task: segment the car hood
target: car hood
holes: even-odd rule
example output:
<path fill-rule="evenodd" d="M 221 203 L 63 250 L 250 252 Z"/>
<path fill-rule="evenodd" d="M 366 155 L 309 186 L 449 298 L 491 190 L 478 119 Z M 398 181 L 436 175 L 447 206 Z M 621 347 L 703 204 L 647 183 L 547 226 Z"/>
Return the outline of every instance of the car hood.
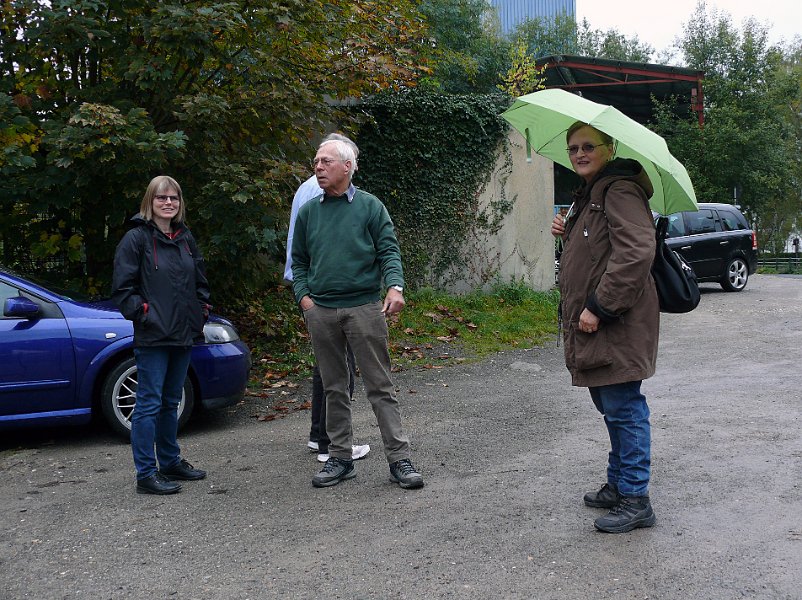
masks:
<path fill-rule="evenodd" d="M 66 316 L 79 316 L 83 318 L 112 319 L 124 319 L 117 306 L 110 300 L 106 300 L 89 302 L 67 301 L 66 300 L 59 303 Z"/>

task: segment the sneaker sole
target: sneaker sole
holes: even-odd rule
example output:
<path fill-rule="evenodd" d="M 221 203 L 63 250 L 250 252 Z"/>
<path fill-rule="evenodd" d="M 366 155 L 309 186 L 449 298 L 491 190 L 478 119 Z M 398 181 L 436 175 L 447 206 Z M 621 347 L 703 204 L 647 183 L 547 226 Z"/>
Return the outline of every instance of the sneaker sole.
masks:
<path fill-rule="evenodd" d="M 356 470 L 351 470 L 350 472 L 337 478 L 327 481 L 318 481 L 313 478 L 312 485 L 319 488 L 326 487 L 330 487 L 336 485 L 341 481 L 347 480 L 356 477 Z"/>
<path fill-rule="evenodd" d="M 403 482 L 397 479 L 391 475 L 390 478 L 391 481 L 398 484 L 401 488 L 406 489 L 416 489 L 424 487 L 424 481 L 422 480 L 418 482 L 414 482 L 410 483 Z"/>
<path fill-rule="evenodd" d="M 205 472 L 203 475 L 190 477 L 178 475 L 173 475 L 160 471 L 161 475 L 166 478 L 173 481 L 194 481 L 201 480 L 206 478 L 207 474 Z"/>
<path fill-rule="evenodd" d="M 589 501 L 585 499 L 584 503 L 587 507 L 596 508 L 601 508 L 610 509 L 614 507 L 618 504 L 618 501 L 612 502 Z"/>
<path fill-rule="evenodd" d="M 645 518 L 631 522 L 625 525 L 617 527 L 602 527 L 594 522 L 594 525 L 597 530 L 608 533 L 623 533 L 631 531 L 638 528 L 652 527 L 656 522 L 656 516 L 653 514 Z"/>
<path fill-rule="evenodd" d="M 136 491 L 138 494 L 149 495 L 168 495 L 177 493 L 181 491 L 181 486 L 175 489 L 160 491 L 149 490 L 144 488 L 137 487 Z"/>

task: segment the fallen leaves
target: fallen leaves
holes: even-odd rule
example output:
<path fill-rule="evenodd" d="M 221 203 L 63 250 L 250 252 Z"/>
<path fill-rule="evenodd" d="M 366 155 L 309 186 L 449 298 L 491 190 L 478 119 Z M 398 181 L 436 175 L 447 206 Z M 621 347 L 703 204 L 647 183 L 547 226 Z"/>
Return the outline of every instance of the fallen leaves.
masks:
<path fill-rule="evenodd" d="M 269 422 L 288 415 L 295 412 L 311 409 L 311 401 L 300 402 L 294 398 L 282 398 L 276 400 L 268 409 L 267 414 L 255 414 L 251 416 L 261 422 Z M 273 392 L 267 391 L 255 395 L 263 398 L 270 397 Z M 281 382 L 288 387 L 298 388 L 298 384 L 291 382 Z M 282 390 L 280 395 L 288 395 L 290 392 Z"/>

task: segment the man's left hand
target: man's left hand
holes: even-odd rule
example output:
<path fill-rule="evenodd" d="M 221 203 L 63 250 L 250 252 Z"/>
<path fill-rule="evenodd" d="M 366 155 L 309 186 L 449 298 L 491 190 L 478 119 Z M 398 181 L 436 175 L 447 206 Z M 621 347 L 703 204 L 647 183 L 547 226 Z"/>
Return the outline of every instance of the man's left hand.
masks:
<path fill-rule="evenodd" d="M 405 301 L 402 293 L 392 288 L 389 288 L 385 297 L 382 309 L 382 312 L 388 315 L 399 313 L 405 307 Z"/>

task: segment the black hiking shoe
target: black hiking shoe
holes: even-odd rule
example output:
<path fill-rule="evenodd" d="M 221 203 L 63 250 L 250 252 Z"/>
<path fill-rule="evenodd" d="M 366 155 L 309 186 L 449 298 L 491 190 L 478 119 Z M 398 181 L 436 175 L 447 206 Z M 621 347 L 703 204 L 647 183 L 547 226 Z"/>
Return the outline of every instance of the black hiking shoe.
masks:
<path fill-rule="evenodd" d="M 207 475 L 206 471 L 194 468 L 188 461 L 181 459 L 177 464 L 165 469 L 164 467 L 159 471 L 163 476 L 171 480 L 183 480 L 190 481 L 204 479 Z"/>
<path fill-rule="evenodd" d="M 606 515 L 595 520 L 594 525 L 600 531 L 611 533 L 624 533 L 637 528 L 654 526 L 656 519 L 648 496 L 638 497 L 626 497 L 622 496 L 619 503 Z"/>
<path fill-rule="evenodd" d="M 314 487 L 327 487 L 336 485 L 341 481 L 355 477 L 356 475 L 352 460 L 346 460 L 335 457 L 329 457 L 320 471 L 312 478 L 312 483 Z"/>
<path fill-rule="evenodd" d="M 612 508 L 618 504 L 621 497 L 616 486 L 606 482 L 598 492 L 590 492 L 585 494 L 583 499 L 586 506 L 596 508 Z"/>
<path fill-rule="evenodd" d="M 389 465 L 391 480 L 397 483 L 404 489 L 412 489 L 419 488 L 424 486 L 424 482 L 421 474 L 417 472 L 410 459 L 402 459 Z"/>
<path fill-rule="evenodd" d="M 180 492 L 181 488 L 181 484 L 171 481 L 157 472 L 147 478 L 137 479 L 136 493 L 145 494 L 166 495 Z"/>

